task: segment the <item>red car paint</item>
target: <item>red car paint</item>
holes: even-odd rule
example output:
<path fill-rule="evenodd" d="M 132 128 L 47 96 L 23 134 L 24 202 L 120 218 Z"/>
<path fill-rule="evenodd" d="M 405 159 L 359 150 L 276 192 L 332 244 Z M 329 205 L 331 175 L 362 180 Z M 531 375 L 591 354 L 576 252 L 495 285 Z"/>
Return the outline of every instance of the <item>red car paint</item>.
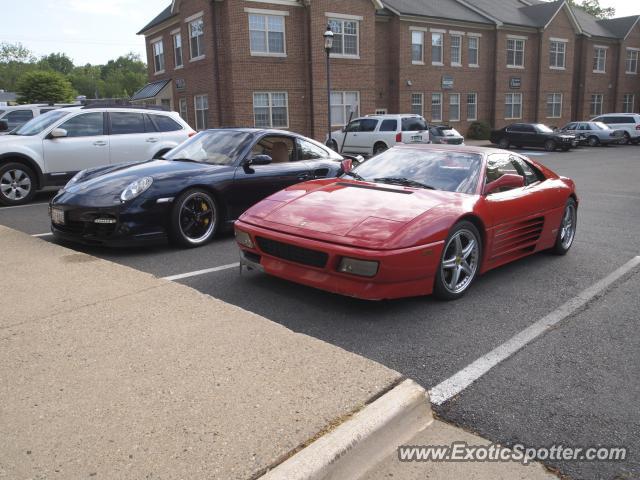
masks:
<path fill-rule="evenodd" d="M 482 174 L 479 179 L 475 194 L 467 194 L 379 184 L 344 178 L 316 180 L 295 185 L 279 192 L 260 202 L 245 212 L 235 224 L 235 228 L 250 234 L 254 248 L 239 244 L 245 260 L 269 274 L 292 281 L 343 295 L 374 300 L 431 294 L 443 247 L 450 230 L 459 220 L 468 219 L 475 223 L 482 236 L 482 258 L 479 274 L 536 252 L 554 247 L 567 199 L 572 196 L 577 200 L 574 181 L 557 175 L 536 161 L 525 159 L 544 174 L 545 180 L 531 185 L 483 196 L 487 154 L 506 152 L 497 149 L 424 145 L 412 146 L 416 149 L 442 149 L 483 155 Z M 322 269 L 268 255 L 260 246 L 257 237 L 328 254 L 328 260 Z M 376 276 L 363 277 L 337 271 L 341 257 L 380 261 Z"/>

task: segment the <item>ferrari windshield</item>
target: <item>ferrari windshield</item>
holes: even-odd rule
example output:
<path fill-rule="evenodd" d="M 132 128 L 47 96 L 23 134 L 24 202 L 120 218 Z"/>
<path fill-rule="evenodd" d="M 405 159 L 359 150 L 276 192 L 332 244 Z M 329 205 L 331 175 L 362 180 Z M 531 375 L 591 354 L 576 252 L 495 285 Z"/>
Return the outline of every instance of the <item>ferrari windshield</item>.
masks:
<path fill-rule="evenodd" d="M 176 161 L 188 161 L 218 165 L 232 165 L 244 150 L 248 143 L 252 143 L 252 135 L 244 131 L 228 130 L 210 130 L 198 134 L 164 155 L 164 159 Z"/>
<path fill-rule="evenodd" d="M 347 175 L 366 181 L 440 190 L 471 194 L 475 194 L 480 175 L 482 164 L 482 158 L 480 154 L 448 150 L 438 150 L 411 148 L 393 148 L 364 162 Z"/>

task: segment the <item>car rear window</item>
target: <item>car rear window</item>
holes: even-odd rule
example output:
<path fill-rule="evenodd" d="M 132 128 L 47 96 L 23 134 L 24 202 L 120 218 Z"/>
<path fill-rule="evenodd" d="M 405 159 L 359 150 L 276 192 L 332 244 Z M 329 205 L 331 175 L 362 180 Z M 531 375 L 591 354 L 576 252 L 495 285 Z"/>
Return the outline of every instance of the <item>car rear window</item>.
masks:
<path fill-rule="evenodd" d="M 170 117 L 162 115 L 150 115 L 150 116 L 157 127 L 158 131 L 163 132 L 168 132 L 180 130 L 182 129 L 182 126 Z"/>
<path fill-rule="evenodd" d="M 424 119 L 417 117 L 411 117 L 407 118 L 402 118 L 402 131 L 423 131 L 428 129 L 427 125 Z"/>
<path fill-rule="evenodd" d="M 397 129 L 397 120 L 393 119 L 386 119 L 388 120 L 383 120 L 381 125 L 379 131 L 383 132 L 395 132 Z"/>
<path fill-rule="evenodd" d="M 378 124 L 378 120 L 374 119 L 361 119 L 360 122 L 360 127 L 359 131 L 362 132 L 373 132 Z"/>

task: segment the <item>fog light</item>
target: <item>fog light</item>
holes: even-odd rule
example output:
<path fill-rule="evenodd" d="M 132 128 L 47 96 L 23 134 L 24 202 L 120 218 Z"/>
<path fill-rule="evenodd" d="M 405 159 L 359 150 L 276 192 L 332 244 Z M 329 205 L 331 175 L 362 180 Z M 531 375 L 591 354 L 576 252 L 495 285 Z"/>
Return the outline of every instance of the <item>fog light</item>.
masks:
<path fill-rule="evenodd" d="M 339 272 L 368 277 L 372 277 L 376 275 L 379 266 L 379 262 L 373 261 L 368 261 L 344 257 L 343 256 L 338 267 Z"/>
<path fill-rule="evenodd" d="M 239 244 L 248 248 L 254 248 L 254 245 L 252 240 L 249 234 L 248 233 L 241 230 L 236 229 L 235 232 L 235 236 L 236 240 Z"/>

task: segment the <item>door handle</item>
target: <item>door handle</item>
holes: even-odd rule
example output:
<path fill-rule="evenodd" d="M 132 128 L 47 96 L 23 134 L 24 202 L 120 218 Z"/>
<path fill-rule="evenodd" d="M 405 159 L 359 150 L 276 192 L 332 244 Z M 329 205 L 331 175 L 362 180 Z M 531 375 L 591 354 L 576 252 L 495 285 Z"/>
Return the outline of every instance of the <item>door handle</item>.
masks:
<path fill-rule="evenodd" d="M 158 138 L 152 137 L 146 139 L 146 142 L 150 143 L 154 143 L 158 141 Z"/>
<path fill-rule="evenodd" d="M 107 142 L 105 141 L 96 141 L 92 144 L 95 146 L 106 146 L 107 144 Z"/>
<path fill-rule="evenodd" d="M 312 176 L 308 173 L 305 173 L 301 174 L 297 177 L 299 181 L 300 180 L 307 180 Z"/>

